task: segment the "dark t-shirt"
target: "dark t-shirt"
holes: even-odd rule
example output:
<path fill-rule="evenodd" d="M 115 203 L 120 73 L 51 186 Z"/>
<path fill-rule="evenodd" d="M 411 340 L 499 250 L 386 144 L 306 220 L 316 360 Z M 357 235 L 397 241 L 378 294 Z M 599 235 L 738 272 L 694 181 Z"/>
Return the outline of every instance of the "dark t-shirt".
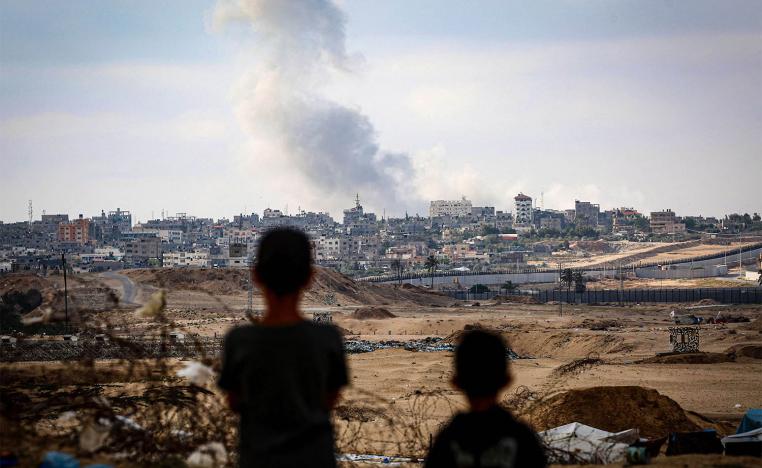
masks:
<path fill-rule="evenodd" d="M 302 321 L 292 325 L 280 326 L 249 325 L 233 329 L 227 335 L 224 343 L 222 372 L 218 383 L 221 388 L 237 394 L 240 411 L 239 446 L 239 465 L 243 467 L 299 467 L 304 466 L 335 467 L 335 460 L 332 427 L 330 421 L 330 409 L 326 407 L 327 396 L 348 383 L 342 337 L 334 326 Z"/>
<path fill-rule="evenodd" d="M 510 413 L 496 406 L 486 411 L 480 412 L 461 413 L 455 416 L 445 429 L 440 432 L 430 450 L 425 463 L 425 468 L 456 468 L 476 467 L 483 468 L 546 467 L 546 460 L 544 452 L 535 434 L 525 425 L 515 420 Z"/>

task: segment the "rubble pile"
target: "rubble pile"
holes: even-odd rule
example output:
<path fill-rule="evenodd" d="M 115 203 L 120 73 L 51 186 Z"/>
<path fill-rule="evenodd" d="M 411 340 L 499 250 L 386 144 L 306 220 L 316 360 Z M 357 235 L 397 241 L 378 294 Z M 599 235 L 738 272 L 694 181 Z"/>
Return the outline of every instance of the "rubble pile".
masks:
<path fill-rule="evenodd" d="M 662 437 L 674 432 L 700 430 L 698 426 L 690 420 L 686 412 L 675 401 L 653 389 L 636 386 L 601 386 L 567 391 L 551 396 L 532 405 L 522 416 L 539 431 L 577 422 L 612 432 L 617 432 L 633 428 L 638 429 L 641 436 L 652 438 Z"/>

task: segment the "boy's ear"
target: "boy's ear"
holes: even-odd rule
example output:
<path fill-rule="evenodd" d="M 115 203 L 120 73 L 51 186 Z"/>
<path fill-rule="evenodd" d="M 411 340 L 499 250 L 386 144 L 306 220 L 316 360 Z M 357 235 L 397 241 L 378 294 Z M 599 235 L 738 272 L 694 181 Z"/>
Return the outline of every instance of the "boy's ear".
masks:
<path fill-rule="evenodd" d="M 255 284 L 260 287 L 262 286 L 262 283 L 258 273 L 257 272 L 254 268 L 251 268 L 250 272 L 251 274 L 251 278 L 254 283 Z"/>
<path fill-rule="evenodd" d="M 304 290 L 310 289 L 311 286 L 316 275 L 316 271 L 313 265 L 312 267 L 311 265 L 308 277 L 303 287 Z"/>
<path fill-rule="evenodd" d="M 451 379 L 451 383 L 456 389 L 461 390 L 462 390 L 462 388 L 459 383 L 459 381 L 457 375 L 453 375 L 453 376 Z"/>

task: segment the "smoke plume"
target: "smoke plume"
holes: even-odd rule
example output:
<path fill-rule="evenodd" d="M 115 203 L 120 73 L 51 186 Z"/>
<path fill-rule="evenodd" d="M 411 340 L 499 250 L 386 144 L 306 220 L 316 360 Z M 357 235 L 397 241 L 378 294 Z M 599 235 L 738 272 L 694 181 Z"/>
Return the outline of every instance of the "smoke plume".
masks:
<path fill-rule="evenodd" d="M 399 202 L 406 190 L 406 180 L 412 180 L 413 170 L 410 158 L 404 154 L 385 152 L 379 149 L 373 123 L 358 110 L 333 102 L 321 93 L 321 88 L 333 74 L 351 72 L 362 59 L 358 56 L 348 54 L 345 45 L 345 15 L 331 0 L 220 0 L 216 6 L 213 18 L 216 27 L 238 24 L 254 33 L 257 65 L 240 90 L 238 112 L 244 126 L 255 138 L 265 140 L 324 197 L 345 197 L 359 191 L 374 207 L 391 206 Z"/>

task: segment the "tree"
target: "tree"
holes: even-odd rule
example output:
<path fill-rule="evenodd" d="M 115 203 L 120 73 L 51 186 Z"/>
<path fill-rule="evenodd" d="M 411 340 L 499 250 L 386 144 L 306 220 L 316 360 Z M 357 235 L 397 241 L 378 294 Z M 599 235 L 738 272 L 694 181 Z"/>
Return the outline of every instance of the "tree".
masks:
<path fill-rule="evenodd" d="M 482 284 L 476 284 L 469 288 L 469 292 L 472 293 L 477 293 L 477 294 L 489 292 L 490 291 L 489 289 L 486 285 Z"/>
<path fill-rule="evenodd" d="M 393 259 L 390 265 L 392 270 L 396 274 L 398 281 L 399 284 L 401 284 L 401 275 L 403 268 L 402 262 L 398 259 Z"/>
<path fill-rule="evenodd" d="M 584 292 L 586 287 L 585 285 L 586 279 L 584 276 L 583 272 L 578 270 L 574 272 L 573 277 L 574 282 L 575 286 L 575 292 L 580 293 Z"/>
<path fill-rule="evenodd" d="M 434 255 L 429 255 L 429 257 L 427 258 L 424 266 L 427 268 L 431 276 L 431 287 L 433 290 L 433 286 L 434 274 L 438 265 L 439 265 L 439 262 Z"/>
<path fill-rule="evenodd" d="M 566 284 L 567 288 L 567 297 L 569 293 L 572 286 L 571 285 L 574 281 L 574 271 L 569 268 L 563 270 L 560 276 L 560 281 L 565 284 Z"/>
<path fill-rule="evenodd" d="M 504 282 L 500 289 L 504 289 L 506 291 L 506 295 L 514 291 L 517 287 L 516 285 L 512 283 L 513 282 L 509 280 L 509 281 Z"/>

